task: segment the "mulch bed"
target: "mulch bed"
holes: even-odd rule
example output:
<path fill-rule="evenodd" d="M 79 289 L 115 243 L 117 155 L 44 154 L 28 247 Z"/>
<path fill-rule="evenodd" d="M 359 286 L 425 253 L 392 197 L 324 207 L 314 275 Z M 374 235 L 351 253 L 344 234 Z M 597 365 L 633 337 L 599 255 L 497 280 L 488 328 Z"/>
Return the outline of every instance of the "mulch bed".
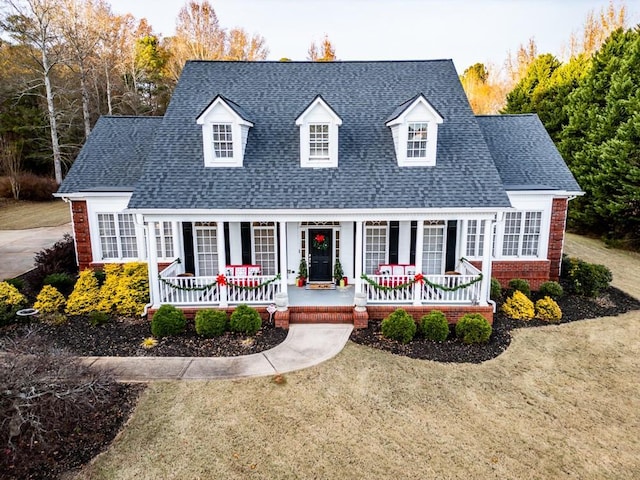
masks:
<path fill-rule="evenodd" d="M 412 358 L 452 363 L 480 363 L 496 357 L 507 349 L 511 341 L 511 330 L 518 328 L 528 328 L 549 325 L 549 323 L 538 320 L 525 321 L 513 320 L 498 311 L 494 316 L 493 330 L 489 342 L 484 344 L 468 345 L 457 339 L 452 331 L 445 342 L 434 342 L 417 336 L 414 340 L 407 344 L 384 338 L 381 333 L 381 320 L 370 320 L 368 328 L 352 331 L 351 340 L 356 343 Z M 569 295 L 565 296 L 557 301 L 563 313 L 563 317 L 560 323 L 567 323 L 580 320 L 617 315 L 633 310 L 640 309 L 640 301 L 613 287 L 609 288 L 595 299 Z"/>
<path fill-rule="evenodd" d="M 68 322 L 62 325 L 37 324 L 25 325 L 14 325 L 0 330 L 0 335 L 19 336 L 30 330 L 34 330 L 55 347 L 65 349 L 77 355 L 86 356 L 169 356 L 192 357 L 235 356 L 253 354 L 272 348 L 282 342 L 286 338 L 287 330 L 277 329 L 271 324 L 263 322 L 263 327 L 252 338 L 244 335 L 228 332 L 219 337 L 208 339 L 202 338 L 195 333 L 194 321 L 188 321 L 186 331 L 180 335 L 158 339 L 158 344 L 152 348 L 144 348 L 140 345 L 145 338 L 151 337 L 150 322 L 143 318 L 119 318 L 103 325 L 93 326 L 82 316 L 69 317 Z"/>

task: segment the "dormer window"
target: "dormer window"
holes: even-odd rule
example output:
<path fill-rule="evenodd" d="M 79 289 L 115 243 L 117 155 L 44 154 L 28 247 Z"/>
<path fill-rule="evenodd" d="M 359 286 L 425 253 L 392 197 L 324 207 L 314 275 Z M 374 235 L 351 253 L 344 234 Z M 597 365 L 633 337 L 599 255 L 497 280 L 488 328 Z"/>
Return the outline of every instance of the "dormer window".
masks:
<path fill-rule="evenodd" d="M 243 163 L 249 128 L 253 127 L 253 123 L 248 120 L 245 112 L 235 103 L 221 96 L 217 96 L 199 116 L 196 121 L 202 126 L 204 163 L 206 167 L 242 167 Z"/>
<path fill-rule="evenodd" d="M 321 96 L 317 96 L 296 120 L 296 125 L 300 126 L 300 149 L 301 167 L 322 168 L 338 166 L 338 127 L 342 124 L 342 120 L 330 106 L 323 100 Z"/>
<path fill-rule="evenodd" d="M 397 161 L 399 166 L 434 166 L 436 162 L 438 124 L 442 123 L 443 119 L 434 107 L 420 94 L 399 106 L 385 124 L 391 128 Z"/>

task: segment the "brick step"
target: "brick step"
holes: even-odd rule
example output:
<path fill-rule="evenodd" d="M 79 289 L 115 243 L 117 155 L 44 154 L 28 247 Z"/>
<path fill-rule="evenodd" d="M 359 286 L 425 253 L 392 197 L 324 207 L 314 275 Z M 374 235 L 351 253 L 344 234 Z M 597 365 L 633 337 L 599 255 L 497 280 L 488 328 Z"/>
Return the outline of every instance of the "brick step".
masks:
<path fill-rule="evenodd" d="M 290 323 L 304 323 L 308 324 L 313 323 L 353 323 L 353 313 L 348 313 L 314 312 L 310 313 L 306 312 L 291 312 L 290 317 Z"/>

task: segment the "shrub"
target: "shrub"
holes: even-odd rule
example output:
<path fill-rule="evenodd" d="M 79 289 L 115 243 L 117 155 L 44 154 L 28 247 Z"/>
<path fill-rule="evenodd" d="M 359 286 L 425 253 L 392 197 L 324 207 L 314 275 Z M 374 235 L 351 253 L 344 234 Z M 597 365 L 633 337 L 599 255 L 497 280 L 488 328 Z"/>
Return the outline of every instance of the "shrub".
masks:
<path fill-rule="evenodd" d="M 539 289 L 539 294 L 543 296 L 543 297 L 548 296 L 554 299 L 560 298 L 564 293 L 563 287 L 557 282 L 553 281 L 548 281 L 543 283 L 542 283 Z"/>
<path fill-rule="evenodd" d="M 530 297 L 531 293 L 530 285 L 528 281 L 524 279 L 513 279 L 509 281 L 509 288 L 512 293 L 518 291 L 522 292 L 525 296 Z"/>
<path fill-rule="evenodd" d="M 70 294 L 76 281 L 74 277 L 68 273 L 64 272 L 48 274 L 43 281 L 43 285 L 49 285 L 56 288 L 60 292 L 67 295 Z"/>
<path fill-rule="evenodd" d="M 117 300 L 117 293 L 120 282 L 120 278 L 122 271 L 122 264 L 108 264 L 104 266 L 104 271 L 105 277 L 99 291 L 99 301 L 96 309 L 103 312 L 114 313 L 116 312 Z"/>
<path fill-rule="evenodd" d="M 226 331 L 228 324 L 228 318 L 226 312 L 221 310 L 199 310 L 195 317 L 195 329 L 198 335 L 208 338 L 222 335 Z"/>
<path fill-rule="evenodd" d="M 238 305 L 231 315 L 230 322 L 230 329 L 235 332 L 242 333 L 249 335 L 254 335 L 261 327 L 262 321 L 258 312 L 253 308 L 246 305 Z"/>
<path fill-rule="evenodd" d="M 570 258 L 568 261 L 570 266 L 567 274 L 569 287 L 573 293 L 589 297 L 595 297 L 603 290 L 609 287 L 612 277 L 611 271 L 606 266 L 597 264 L 592 264 L 576 258 Z"/>
<path fill-rule="evenodd" d="M 463 342 L 467 344 L 482 343 L 487 342 L 491 336 L 492 328 L 486 318 L 480 314 L 476 313 L 466 314 L 457 322 L 455 330 L 457 337 L 462 339 Z"/>
<path fill-rule="evenodd" d="M 7 283 L 14 286 L 15 287 L 21 292 L 22 292 L 25 286 L 25 281 L 21 278 L 13 278 L 4 280 Z"/>
<path fill-rule="evenodd" d="M 104 312 L 98 311 L 94 311 L 89 314 L 89 322 L 93 327 L 103 325 L 109 322 L 110 318 L 108 314 Z"/>
<path fill-rule="evenodd" d="M 186 319 L 184 313 L 172 305 L 165 304 L 161 306 L 153 316 L 151 323 L 151 332 L 156 337 L 161 337 L 177 335 L 183 332 L 186 326 Z"/>
<path fill-rule="evenodd" d="M 38 201 L 54 201 L 53 193 L 57 192 L 58 186 L 54 178 L 48 177 L 44 177 L 29 173 L 24 173 L 18 176 L 18 182 L 20 186 L 20 194 L 19 196 L 21 200 Z"/>
<path fill-rule="evenodd" d="M 44 314 L 49 314 L 61 312 L 64 308 L 66 302 L 64 297 L 61 292 L 53 286 L 49 285 L 45 285 L 37 296 L 34 306 L 35 309 Z"/>
<path fill-rule="evenodd" d="M 16 320 L 16 312 L 26 305 L 26 297 L 22 294 L 19 291 L 16 287 L 6 282 L 0 282 L 0 326 L 8 325 Z"/>
<path fill-rule="evenodd" d="M 500 299 L 502 296 L 502 288 L 500 283 L 497 279 L 492 277 L 491 279 L 490 288 L 490 295 L 491 299 L 496 300 Z"/>
<path fill-rule="evenodd" d="M 145 305 L 149 302 L 149 292 L 147 268 L 146 263 L 138 262 L 133 262 L 122 265 L 116 264 L 106 265 L 105 270 L 106 278 L 100 290 L 97 310 L 109 313 L 116 313 L 127 316 L 140 315 L 143 313 Z"/>
<path fill-rule="evenodd" d="M 95 311 L 99 293 L 98 283 L 94 275 L 92 270 L 88 269 L 81 272 L 73 290 L 68 299 L 65 312 L 71 315 L 78 315 L 87 314 Z"/>
<path fill-rule="evenodd" d="M 534 304 L 525 294 L 518 290 L 516 290 L 511 297 L 506 300 L 502 307 L 503 312 L 512 319 L 527 320 L 533 319 L 535 315 Z"/>
<path fill-rule="evenodd" d="M 78 272 L 76 261 L 75 248 L 72 235 L 65 234 L 61 240 L 55 243 L 52 247 L 44 249 L 36 254 L 34 258 L 35 269 L 27 275 L 27 280 L 31 289 L 35 292 L 39 291 L 44 284 L 44 280 L 48 275 L 56 273 L 67 273 L 74 277 Z"/>
<path fill-rule="evenodd" d="M 413 339 L 417 329 L 416 324 L 412 316 L 402 309 L 397 309 L 382 321 L 381 329 L 383 335 L 387 338 L 399 341 L 402 343 L 408 343 Z"/>
<path fill-rule="evenodd" d="M 449 334 L 449 328 L 447 319 L 443 312 L 435 310 L 421 318 L 420 326 L 420 330 L 423 336 L 427 339 L 435 341 L 445 341 Z"/>
<path fill-rule="evenodd" d="M 549 296 L 545 296 L 544 298 L 537 301 L 535 305 L 536 317 L 541 320 L 556 323 L 560 321 L 562 317 L 562 313 L 560 308 L 556 302 Z"/>

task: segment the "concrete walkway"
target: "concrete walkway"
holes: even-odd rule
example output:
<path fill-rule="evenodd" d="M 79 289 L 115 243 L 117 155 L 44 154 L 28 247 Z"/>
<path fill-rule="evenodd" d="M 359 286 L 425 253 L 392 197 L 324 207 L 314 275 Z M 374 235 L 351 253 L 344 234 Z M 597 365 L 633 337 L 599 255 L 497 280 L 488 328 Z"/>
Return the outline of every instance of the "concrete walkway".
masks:
<path fill-rule="evenodd" d="M 34 255 L 45 248 L 49 248 L 58 241 L 62 239 L 65 233 L 72 233 L 71 222 L 62 226 L 48 227 L 44 227 L 22 230 L 0 230 L 0 281 L 18 276 L 30 270 L 34 267 Z"/>
<path fill-rule="evenodd" d="M 159 380 L 208 380 L 276 375 L 314 366 L 335 356 L 343 349 L 353 328 L 351 324 L 295 324 L 290 326 L 289 332 L 284 342 L 270 350 L 246 356 L 232 357 L 87 357 L 83 359 L 93 367 L 111 370 L 120 381 L 129 382 L 143 382 Z"/>

